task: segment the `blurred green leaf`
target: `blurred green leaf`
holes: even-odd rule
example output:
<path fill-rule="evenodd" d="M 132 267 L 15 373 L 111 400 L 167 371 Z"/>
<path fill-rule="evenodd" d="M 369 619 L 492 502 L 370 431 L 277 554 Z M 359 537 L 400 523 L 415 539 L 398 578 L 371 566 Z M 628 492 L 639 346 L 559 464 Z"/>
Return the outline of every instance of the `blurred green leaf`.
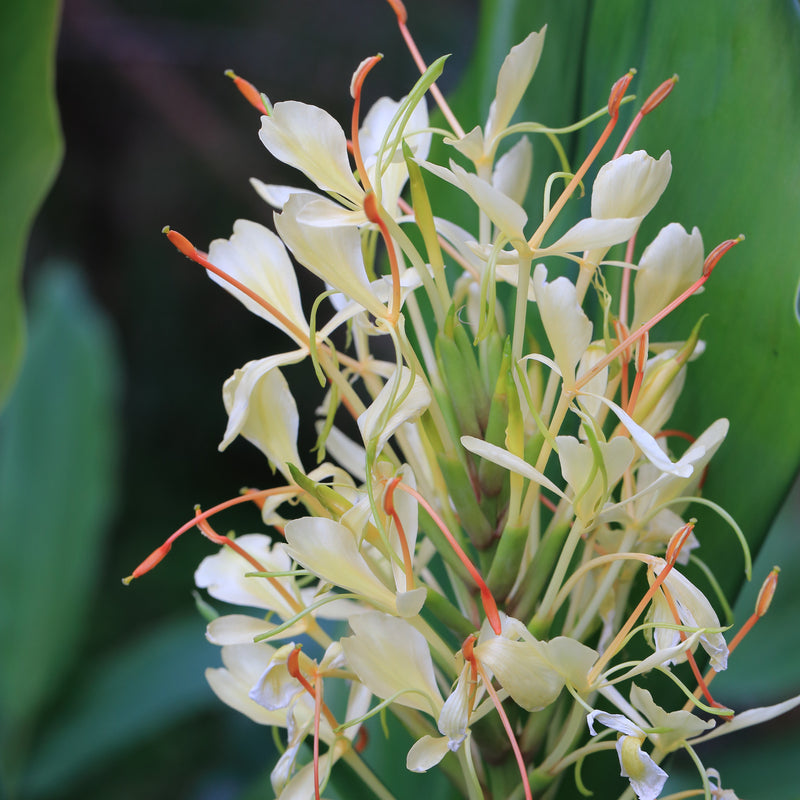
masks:
<path fill-rule="evenodd" d="M 26 796 L 53 797 L 56 790 L 63 791 L 71 781 L 91 775 L 91 769 L 108 766 L 108 759 L 123 750 L 201 710 L 218 704 L 204 677 L 204 668 L 218 657 L 217 649 L 208 644 L 203 636 L 205 625 L 201 618 L 194 616 L 168 621 L 84 669 L 80 683 L 70 689 L 69 700 L 56 718 L 52 719 L 39 748 L 34 752 L 23 788 Z"/>
<path fill-rule="evenodd" d="M 0 111 L 4 123 L 0 127 L 0 284 L 0 408 L 10 390 L 22 358 L 24 336 L 24 318 L 20 276 L 28 234 L 33 219 L 56 173 L 63 150 L 54 93 L 54 52 L 60 5 L 56 0 L 38 0 L 34 2 L 3 2 L 0 6 Z"/>
<path fill-rule="evenodd" d="M 76 272 L 62 267 L 43 274 L 33 291 L 29 347 L 18 384 L 0 419 L 0 641 L 7 643 L 0 664 L 0 722 L 7 767 L 14 747 L 24 749 L 25 735 L 44 701 L 52 696 L 62 675 L 72 664 L 89 621 L 89 602 L 115 491 L 117 362 L 107 321 L 96 308 Z"/>

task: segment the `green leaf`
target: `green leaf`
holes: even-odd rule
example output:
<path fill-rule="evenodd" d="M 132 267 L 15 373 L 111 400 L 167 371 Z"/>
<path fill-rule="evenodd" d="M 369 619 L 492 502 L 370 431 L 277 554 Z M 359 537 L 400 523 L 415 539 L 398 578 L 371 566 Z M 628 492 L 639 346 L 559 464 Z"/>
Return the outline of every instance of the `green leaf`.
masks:
<path fill-rule="evenodd" d="M 597 4 L 589 26 L 583 111 L 590 110 L 615 79 L 633 65 L 638 69 L 633 88 L 643 97 L 676 72 L 681 79 L 666 103 L 645 119 L 631 146 L 658 156 L 667 148 L 672 152 L 673 176 L 665 195 L 645 223 L 637 243 L 637 253 L 670 221 L 701 228 L 707 253 L 720 242 L 744 233 L 748 239 L 723 258 L 700 296 L 691 299 L 655 333 L 667 339 L 686 337 L 701 314 L 710 314 L 703 331 L 708 351 L 690 367 L 686 387 L 673 424 L 696 436 L 717 417 L 729 417 L 732 431 L 711 466 L 704 494 L 724 506 L 741 525 L 754 551 L 759 547 L 800 465 L 800 378 L 800 334 L 794 309 L 798 270 L 795 257 L 797 210 L 800 206 L 800 150 L 796 144 L 800 121 L 800 17 L 789 3 L 711 0 L 690 6 L 682 4 L 605 2 Z M 742 580 L 741 556 L 723 522 L 704 513 L 696 530 L 702 544 L 700 554 L 710 565 L 726 564 L 720 582 L 730 596 Z"/>
<path fill-rule="evenodd" d="M 76 272 L 62 267 L 43 274 L 33 291 L 29 347 L 18 384 L 0 419 L 0 641 L 7 643 L 0 662 L 0 731 L 7 746 L 6 762 L 15 762 L 9 751 L 24 748 L 22 731 L 27 731 L 43 702 L 51 697 L 78 652 L 81 636 L 90 622 L 89 602 L 114 496 L 117 432 L 116 407 L 117 361 L 107 323 L 88 296 Z"/>
<path fill-rule="evenodd" d="M 5 2 L 0 5 L 0 109 L 3 121 L 0 127 L 0 275 L 0 407 L 9 393 L 22 358 L 24 337 L 24 317 L 20 277 L 27 238 L 32 221 L 56 173 L 63 151 L 54 93 L 54 51 L 60 3 L 55 0 L 38 0 L 34 2 Z"/>
<path fill-rule="evenodd" d="M 466 129 L 485 122 L 501 59 L 530 31 L 548 25 L 542 59 L 515 118 L 565 126 L 605 105 L 612 84 L 633 66 L 638 70 L 630 90 L 639 94 L 638 102 L 624 107 L 618 132 L 599 158 L 607 161 L 635 109 L 661 82 L 678 72 L 680 80 L 672 95 L 642 123 L 628 150 L 643 148 L 655 156 L 670 148 L 674 170 L 669 188 L 641 228 L 636 255 L 670 221 L 701 228 L 707 253 L 720 242 L 744 232 L 748 239 L 722 259 L 704 292 L 654 329 L 663 340 L 686 338 L 702 313 L 711 315 L 703 331 L 708 347 L 702 358 L 690 366 L 686 387 L 672 424 L 696 436 L 717 417 L 729 417 L 732 430 L 710 469 L 704 494 L 724 506 L 742 526 L 753 549 L 757 550 L 800 465 L 800 378 L 800 332 L 796 317 L 798 269 L 794 255 L 800 192 L 800 17 L 789 3 L 713 0 L 698 4 L 608 1 L 594 4 L 484 0 L 474 61 L 452 103 Z M 720 582 L 731 596 L 742 581 L 742 558 L 725 524 L 710 513 L 698 512 L 702 557 L 712 564 L 727 563 Z M 534 137 L 534 172 L 527 209 L 533 221 L 541 211 L 542 198 L 534 194 L 557 163 L 545 138 Z M 599 135 L 603 123 L 594 123 L 568 149 L 575 168 Z M 565 222 L 588 213 L 588 198 L 567 204 Z M 451 208 L 460 198 L 448 195 Z"/>
<path fill-rule="evenodd" d="M 204 637 L 204 621 L 196 616 L 168 621 L 83 670 L 83 678 L 77 686 L 71 687 L 69 701 L 51 722 L 39 748 L 34 752 L 23 789 L 30 796 L 53 797 L 75 779 L 86 777 L 92 769 L 107 766 L 109 757 L 217 702 L 204 677 L 204 667 L 218 659 L 218 650 L 207 643 Z"/>

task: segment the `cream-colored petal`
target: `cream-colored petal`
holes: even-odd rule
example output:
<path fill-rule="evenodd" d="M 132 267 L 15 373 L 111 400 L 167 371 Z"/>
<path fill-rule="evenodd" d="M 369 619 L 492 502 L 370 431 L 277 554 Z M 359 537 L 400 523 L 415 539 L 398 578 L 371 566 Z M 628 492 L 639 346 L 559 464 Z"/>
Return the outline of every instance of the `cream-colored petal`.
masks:
<path fill-rule="evenodd" d="M 523 205 L 527 193 L 533 166 L 533 149 L 528 136 L 523 136 L 516 144 L 497 161 L 492 176 L 492 186 L 521 206 Z"/>
<path fill-rule="evenodd" d="M 244 577 L 248 573 L 256 571 L 254 565 L 229 547 L 224 546 L 214 555 L 204 558 L 195 572 L 194 579 L 197 586 L 206 589 L 211 596 L 228 603 L 274 611 L 285 619 L 294 615 L 294 610 L 268 580 L 260 577 Z M 279 572 L 287 571 L 291 566 L 290 560 L 280 547 L 273 547 L 269 537 L 261 534 L 246 534 L 236 538 L 236 543 L 268 571 Z M 293 578 L 283 577 L 276 579 L 290 596 L 299 597 Z"/>
<path fill-rule="evenodd" d="M 404 620 L 375 612 L 354 616 L 349 623 L 355 634 L 341 640 L 348 663 L 362 682 L 377 696 L 385 699 L 403 691 L 394 702 L 437 716 L 442 706 L 442 699 L 436 684 L 430 650 L 425 637 Z"/>
<path fill-rule="evenodd" d="M 306 196 L 294 195 L 285 204 L 283 212 L 274 216 L 276 228 L 280 236 L 297 260 L 317 276 L 378 317 L 386 316 L 386 309 L 374 296 L 370 290 L 363 259 L 360 234 L 355 227 L 320 227 L 301 224 L 297 218 L 309 201 Z"/>
<path fill-rule="evenodd" d="M 287 464 L 301 465 L 296 443 L 299 424 L 297 407 L 288 384 L 277 366 L 300 361 L 306 354 L 301 352 L 281 354 L 257 361 L 249 362 L 227 379 L 223 387 L 223 400 L 229 419 L 223 440 L 218 447 L 222 451 L 240 434 L 261 450 L 274 465 L 290 480 Z"/>
<path fill-rule="evenodd" d="M 259 196 L 273 208 L 280 211 L 288 200 L 294 194 L 303 194 L 313 197 L 321 197 L 317 193 L 291 186 L 283 185 L 268 184 L 256 178 L 250 178 L 251 185 L 255 190 Z"/>
<path fill-rule="evenodd" d="M 395 372 L 385 385 L 373 402 L 358 418 L 357 423 L 368 451 L 373 447 L 375 453 L 380 453 L 386 443 L 402 424 L 414 420 L 430 405 L 431 399 L 430 391 L 421 375 L 415 375 L 406 367 L 402 367 L 399 372 Z"/>
<path fill-rule="evenodd" d="M 542 321 L 557 364 L 562 374 L 565 387 L 571 387 L 575 381 L 575 368 L 585 353 L 592 339 L 592 325 L 578 301 L 575 285 L 564 276 L 546 283 L 547 269 L 540 263 L 534 270 L 533 281 L 534 290 Z"/>
<path fill-rule="evenodd" d="M 414 744 L 407 754 L 406 765 L 409 771 L 420 773 L 425 772 L 438 764 L 450 750 L 448 737 L 432 737 L 426 734 Z"/>
<path fill-rule="evenodd" d="M 296 561 L 324 580 L 363 596 L 368 602 L 387 610 L 395 610 L 395 596 L 375 575 L 358 549 L 356 540 L 352 532 L 345 526 L 328 519 L 315 517 L 306 517 L 288 522 L 285 528 L 287 544 L 286 551 Z"/>
<path fill-rule="evenodd" d="M 535 482 L 564 498 L 563 492 L 549 479 L 521 458 L 500 447 L 471 436 L 462 436 L 460 440 L 465 449 L 487 460 Z"/>
<path fill-rule="evenodd" d="M 546 25 L 538 32 L 532 32 L 520 43 L 513 47 L 505 58 L 498 74 L 496 93 L 495 98 L 491 104 L 486 126 L 486 139 L 489 143 L 508 126 L 530 82 L 539 62 L 545 38 Z"/>
<path fill-rule="evenodd" d="M 672 223 L 664 227 L 645 250 L 641 258 L 634 282 L 634 294 L 635 302 L 632 326 L 634 330 L 653 317 L 701 277 L 704 263 L 703 241 L 699 230 L 696 226 L 689 235 L 679 223 Z"/>
<path fill-rule="evenodd" d="M 354 179 L 348 157 L 345 134 L 337 121 L 325 111 L 317 107 L 294 101 L 288 101 L 275 104 L 270 115 L 262 117 L 261 140 L 273 156 L 301 171 L 323 190 L 334 192 L 359 204 L 364 191 Z"/>
<path fill-rule="evenodd" d="M 640 150 L 630 154 L 624 154 L 602 166 L 593 185 L 591 209 L 592 216 L 599 219 L 609 219 L 615 217 L 644 217 L 652 210 L 666 187 L 671 175 L 671 155 L 667 150 L 657 161 L 644 151 Z"/>
<path fill-rule="evenodd" d="M 502 636 L 495 636 L 475 647 L 475 654 L 483 664 L 490 668 L 501 685 L 516 703 L 528 711 L 539 710 L 551 704 L 558 696 L 565 683 L 564 679 L 551 665 L 545 656 L 541 643 L 514 641 Z"/>
<path fill-rule="evenodd" d="M 587 250 L 605 250 L 615 244 L 627 241 L 636 231 L 642 217 L 601 219 L 590 217 L 580 221 L 570 229 L 552 245 L 537 251 L 537 256 L 559 253 L 581 252 Z"/>
<path fill-rule="evenodd" d="M 228 239 L 218 239 L 211 242 L 209 249 L 209 261 L 267 301 L 302 331 L 307 332 L 308 327 L 303 310 L 294 268 L 282 242 L 272 231 L 257 223 L 241 219 L 234 222 L 233 235 Z M 248 310 L 272 323 L 299 342 L 297 336 L 255 301 L 216 274 L 209 272 L 210 278 L 243 303 Z"/>

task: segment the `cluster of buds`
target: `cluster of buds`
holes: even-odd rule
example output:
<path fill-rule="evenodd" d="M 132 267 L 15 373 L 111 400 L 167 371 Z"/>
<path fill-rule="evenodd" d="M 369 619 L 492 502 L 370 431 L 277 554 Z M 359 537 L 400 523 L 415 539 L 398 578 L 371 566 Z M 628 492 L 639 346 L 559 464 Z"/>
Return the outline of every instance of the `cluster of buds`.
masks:
<path fill-rule="evenodd" d="M 546 30 L 527 35 L 504 59 L 486 124 L 465 132 L 435 87 L 445 59 L 426 66 L 413 43 L 400 0 L 391 2 L 422 77 L 401 101 L 382 98 L 361 118 L 361 87 L 380 57 L 362 61 L 352 80 L 353 113 L 349 136 L 325 110 L 295 101 L 274 103 L 233 73 L 237 86 L 261 114 L 260 138 L 272 156 L 302 172 L 320 191 L 252 182 L 274 213 L 275 233 L 259 223 L 239 220 L 230 239 L 213 241 L 206 254 L 169 228 L 167 238 L 243 304 L 294 341 L 289 351 L 245 364 L 224 383 L 223 398 L 229 418 L 221 449 L 240 435 L 258 447 L 286 480 L 276 488 L 252 490 L 193 517 L 132 573 L 134 579 L 159 563 L 177 537 L 194 526 L 221 548 L 198 567 L 195 583 L 212 597 L 246 610 L 212 619 L 206 636 L 221 647 L 223 666 L 206 674 L 221 700 L 259 723 L 287 730 L 285 748 L 271 775 L 278 798 L 320 798 L 337 761 L 345 760 L 377 798 L 393 798 L 362 755 L 367 722 L 388 709 L 415 740 L 403 757 L 408 769 L 422 773 L 438 765 L 466 798 L 552 796 L 562 776 L 573 771 L 581 791 L 580 767 L 585 759 L 606 759 L 640 800 L 661 797 L 668 777 L 661 764 L 669 753 L 685 748 L 698 766 L 698 795 L 733 798 L 695 753 L 696 744 L 782 713 L 800 700 L 738 714 L 715 701 L 708 686 L 742 636 L 727 642 L 714 605 L 683 571 L 702 537 L 688 515 L 710 460 L 727 435 L 723 418 L 695 437 L 666 427 L 692 361 L 702 355 L 701 320 L 682 342 L 656 341 L 656 325 L 705 285 L 718 261 L 741 237 L 724 242 L 705 255 L 701 234 L 670 223 L 637 255 L 636 234 L 671 179 L 671 153 L 626 152 L 638 124 L 673 90 L 675 77 L 664 82 L 641 107 L 609 160 L 596 170 L 596 161 L 615 133 L 632 71 L 611 87 L 607 107 L 564 130 L 512 119 L 538 65 Z M 545 184 L 543 217 L 532 224 L 523 208 L 532 166 L 533 136 L 544 133 L 564 156 L 557 137 L 605 119 L 593 148 L 576 169 L 567 164 Z M 282 367 L 306 360 L 322 385 L 315 467 L 297 450 L 298 410 Z M 210 518 L 235 503 L 256 503 L 270 533 L 223 537 L 211 528 Z M 473 203 L 475 230 L 467 230 L 445 217 L 428 192 L 442 181 Z M 590 214 L 555 239 L 551 230 L 593 168 Z M 309 316 L 303 309 L 293 260 L 326 283 Z M 688 699 L 682 708 L 652 697 L 663 685 L 677 683 Z M 772 572 L 743 635 L 766 610 L 778 576 Z M 446 165 L 428 160 L 433 136 L 453 155 Z M 449 129 L 430 126 L 427 96 L 439 105 Z M 731 520 L 731 529 L 750 561 L 743 535 Z M 335 714 L 325 697 L 347 697 Z M 616 245 L 625 245 L 623 259 L 608 259 Z M 599 310 L 592 320 L 583 308 L 588 301 Z"/>

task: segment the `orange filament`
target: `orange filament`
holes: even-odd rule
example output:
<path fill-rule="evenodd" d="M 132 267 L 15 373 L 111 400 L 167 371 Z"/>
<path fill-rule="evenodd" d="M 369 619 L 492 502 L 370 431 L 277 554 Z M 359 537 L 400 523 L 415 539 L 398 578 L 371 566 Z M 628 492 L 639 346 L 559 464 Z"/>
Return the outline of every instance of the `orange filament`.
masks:
<path fill-rule="evenodd" d="M 775 592 L 780 568 L 775 565 L 764 582 L 757 598 L 755 610 L 734 637 L 728 646 L 729 655 L 733 653 L 744 638 L 752 629 L 759 619 L 766 614 Z M 711 667 L 704 677 L 705 686 L 709 685 L 719 673 Z M 700 686 L 695 692 L 695 697 L 699 697 L 702 690 Z M 691 707 L 691 700 L 684 706 L 685 710 Z"/>
<path fill-rule="evenodd" d="M 206 537 L 217 544 L 227 546 L 251 564 L 258 572 L 267 573 L 266 568 L 256 559 L 246 551 L 233 539 L 221 535 L 214 531 L 207 519 L 203 518 L 198 506 L 195 519 L 197 527 Z M 264 577 L 295 613 L 302 612 L 303 606 L 298 601 L 277 578 L 265 575 Z"/>
<path fill-rule="evenodd" d="M 630 291 L 631 269 L 627 267 L 623 268 L 620 295 L 619 318 L 626 327 L 628 323 L 628 308 Z M 632 264 L 636 238 L 636 231 L 628 241 L 626 247 L 625 261 Z"/>
<path fill-rule="evenodd" d="M 232 506 L 247 502 L 263 503 L 264 498 L 271 495 L 292 493 L 297 494 L 304 491 L 294 486 L 285 486 L 266 490 L 247 490 L 244 494 L 228 500 L 215 506 L 186 523 L 168 537 L 166 541 L 143 561 L 123 582 L 126 585 L 150 571 L 163 559 L 170 550 L 175 540 L 184 533 L 194 527 L 199 519 L 205 519 Z M 226 536 L 226 543 L 231 542 Z"/>
<path fill-rule="evenodd" d="M 712 271 L 722 256 L 734 246 L 745 239 L 741 235 L 735 239 L 726 241 L 717 246 L 706 259 L 701 277 L 648 321 L 644 323 L 614 348 L 586 374 L 576 381 L 575 391 L 579 390 L 609 364 L 623 351 L 642 336 L 698 290 L 706 282 Z"/>
<path fill-rule="evenodd" d="M 628 365 L 630 358 L 629 351 L 623 351 L 620 356 L 621 366 L 621 385 L 620 389 L 621 399 L 621 404 L 623 409 L 627 408 L 629 392 L 628 381 Z M 618 342 L 623 340 L 626 336 L 628 332 L 624 323 L 620 320 L 614 320 L 613 325 L 617 338 Z"/>
<path fill-rule="evenodd" d="M 234 71 L 229 69 L 225 73 L 226 76 L 232 79 L 236 87 L 239 91 L 252 106 L 262 114 L 269 115 L 269 111 L 260 92 L 256 88 L 253 84 L 237 75 Z"/>
<path fill-rule="evenodd" d="M 474 671 L 479 674 L 488 693 L 500 717 L 516 759 L 522 780 L 526 800 L 532 800 L 532 793 L 524 760 L 512 728 L 498 695 L 480 662 L 474 653 L 473 645 L 476 637 L 472 633 L 464 643 L 462 650 L 465 660 L 469 661 Z"/>
<path fill-rule="evenodd" d="M 296 679 L 304 689 L 314 700 L 314 731 L 313 764 L 315 791 L 315 800 L 320 800 L 319 747 L 321 714 L 324 714 L 331 728 L 335 730 L 338 726 L 337 720 L 323 699 L 323 688 L 322 675 L 315 666 L 313 674 L 314 683 L 312 685 L 303 674 L 300 667 L 299 660 L 302 645 L 296 645 L 287 658 L 287 670 L 290 676 Z"/>
<path fill-rule="evenodd" d="M 638 346 L 636 370 L 636 375 L 629 399 L 628 406 L 625 410 L 629 415 L 633 415 L 637 398 L 640 390 L 643 378 L 649 342 L 649 338 L 646 332 L 639 341 Z"/>
<path fill-rule="evenodd" d="M 394 325 L 400 315 L 401 296 L 401 289 L 399 269 L 396 251 L 387 226 L 381 216 L 376 197 L 371 188 L 367 193 L 364 200 L 364 210 L 367 217 L 370 221 L 378 225 L 386 247 L 387 254 L 389 258 L 392 281 L 392 296 L 387 320 Z"/>
<path fill-rule="evenodd" d="M 394 491 L 401 479 L 395 476 L 389 483 L 385 491 L 384 500 L 384 510 L 394 521 L 400 542 L 403 558 L 406 582 L 406 591 L 411 591 L 414 587 L 413 564 L 408 543 L 400 517 L 394 505 Z"/>
<path fill-rule="evenodd" d="M 426 511 L 445 537 L 475 582 L 478 587 L 485 614 L 495 634 L 500 635 L 502 631 L 502 627 L 496 602 L 481 574 L 472 563 L 444 522 L 432 507 L 418 491 L 399 481 L 396 487 L 413 496 Z"/>

